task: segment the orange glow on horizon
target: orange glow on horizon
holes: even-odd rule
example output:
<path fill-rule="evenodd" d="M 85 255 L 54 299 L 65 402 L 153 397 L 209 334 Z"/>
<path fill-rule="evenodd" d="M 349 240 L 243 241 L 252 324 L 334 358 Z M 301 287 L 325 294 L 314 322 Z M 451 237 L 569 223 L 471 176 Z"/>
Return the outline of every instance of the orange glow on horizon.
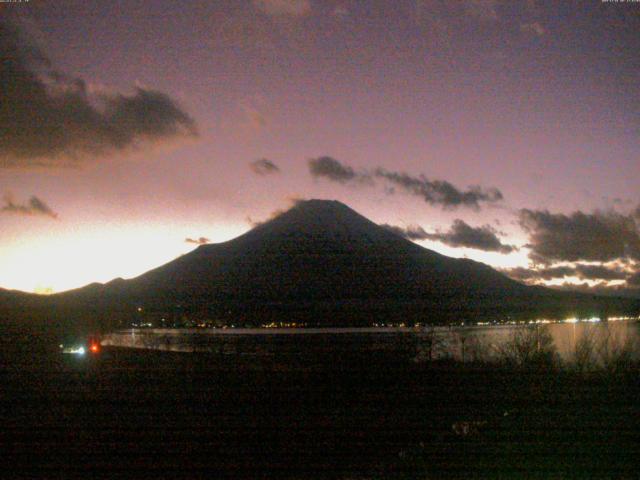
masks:
<path fill-rule="evenodd" d="M 81 224 L 73 226 L 66 222 L 58 222 L 52 226 L 47 225 L 40 231 L 34 231 L 28 241 L 20 242 L 16 239 L 0 251 L 0 288 L 14 289 L 41 294 L 51 294 L 82 287 L 94 282 L 105 283 L 119 277 L 127 279 L 135 277 L 160 266 L 194 249 L 198 246 L 184 241 L 188 238 L 206 236 L 213 243 L 228 241 L 244 233 L 251 228 L 246 222 L 210 225 L 183 225 L 167 221 L 163 223 L 108 225 L 93 225 Z M 444 255 L 456 258 L 466 257 L 497 268 L 526 267 L 528 263 L 528 249 L 524 248 L 507 255 L 465 248 L 454 248 L 430 240 L 417 243 Z"/>
<path fill-rule="evenodd" d="M 440 242 L 426 241 L 415 242 L 424 247 L 430 249 L 447 256 L 455 258 L 468 258 L 472 260 L 486 264 L 496 269 L 501 268 L 528 267 L 529 261 L 528 257 L 529 250 L 525 248 L 521 248 L 518 250 L 508 254 L 504 254 L 496 252 L 491 252 L 468 248 L 456 248 L 445 245 Z"/>
<path fill-rule="evenodd" d="M 242 233 L 239 228 L 227 227 L 180 226 L 163 224 L 155 225 L 111 227 L 107 229 L 83 226 L 72 228 L 68 225 L 56 226 L 56 230 L 48 230 L 32 237 L 27 241 L 11 243 L 0 250 L 0 288 L 12 289 L 43 294 L 51 294 L 82 287 L 94 282 L 105 283 L 119 277 L 132 278 L 164 264 L 194 249 L 195 245 L 184 242 L 185 238 L 201 232 L 207 234 L 212 230 L 216 235 L 208 235 L 214 243 L 225 241 Z"/>

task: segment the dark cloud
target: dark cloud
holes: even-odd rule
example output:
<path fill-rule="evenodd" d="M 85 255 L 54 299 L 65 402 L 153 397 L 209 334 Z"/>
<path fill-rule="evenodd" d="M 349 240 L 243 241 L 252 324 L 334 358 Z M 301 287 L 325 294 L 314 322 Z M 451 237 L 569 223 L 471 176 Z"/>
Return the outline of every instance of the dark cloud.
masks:
<path fill-rule="evenodd" d="M 389 195 L 393 195 L 398 188 L 412 195 L 418 196 L 431 205 L 437 205 L 447 208 L 454 208 L 462 206 L 478 209 L 481 203 L 493 203 L 503 200 L 503 195 L 499 190 L 494 188 L 484 189 L 479 186 L 472 186 L 464 191 L 459 189 L 447 181 L 439 180 L 429 180 L 424 175 L 412 176 L 405 173 L 389 171 L 382 168 L 376 168 L 372 173 L 366 172 L 357 172 L 351 167 L 342 163 L 332 157 L 325 156 L 309 160 L 310 173 L 314 178 L 323 177 L 336 182 L 344 184 L 355 181 L 372 185 L 374 177 L 387 183 L 384 192 Z"/>
<path fill-rule="evenodd" d="M 624 215 L 614 212 L 596 212 L 592 214 L 586 214 L 580 211 L 568 215 L 524 209 L 519 212 L 519 223 L 529 236 L 530 259 L 542 263 L 586 261 L 594 261 L 605 262 L 628 257 L 636 260 L 640 259 L 640 236 L 637 225 L 631 215 Z"/>
<path fill-rule="evenodd" d="M 478 186 L 471 186 L 467 191 L 462 191 L 447 181 L 437 180 L 428 180 L 425 176 L 421 175 L 417 177 L 404 173 L 392 172 L 379 168 L 375 170 L 374 175 L 379 178 L 383 178 L 394 185 L 402 188 L 407 192 L 422 198 L 427 203 L 433 205 L 439 205 L 449 208 L 454 208 L 460 206 L 470 207 L 475 209 L 479 208 L 481 202 L 495 203 L 503 199 L 503 194 L 496 188 L 484 189 Z"/>
<path fill-rule="evenodd" d="M 31 196 L 26 204 L 19 204 L 15 203 L 10 195 L 6 195 L 4 198 L 4 203 L 0 210 L 0 212 L 29 216 L 47 216 L 56 219 L 58 218 L 58 214 L 53 211 L 48 205 L 36 196 Z"/>
<path fill-rule="evenodd" d="M 361 176 L 361 174 L 357 174 L 351 167 L 344 165 L 332 157 L 326 156 L 308 160 L 310 172 L 313 177 L 323 177 L 336 182 L 345 183 L 356 179 Z"/>
<path fill-rule="evenodd" d="M 210 239 L 209 239 L 205 237 L 199 237 L 198 239 L 186 238 L 185 241 L 187 243 L 191 243 L 195 244 L 202 245 L 210 243 Z"/>
<path fill-rule="evenodd" d="M 585 282 L 580 284 L 565 282 L 563 284 L 549 287 L 558 290 L 580 292 L 595 295 L 635 298 L 640 298 L 640 288 L 629 288 L 623 285 L 610 285 L 605 282 L 600 282 L 593 285 Z"/>
<path fill-rule="evenodd" d="M 508 269 L 502 269 L 503 273 L 516 280 L 524 281 L 528 281 L 551 280 L 555 278 L 562 278 L 566 276 L 571 276 L 574 270 L 570 267 L 557 267 L 542 269 L 533 269 L 522 267 L 515 267 Z"/>
<path fill-rule="evenodd" d="M 280 169 L 273 161 L 263 158 L 250 163 L 250 167 L 254 173 L 262 176 L 272 174 L 279 173 Z"/>
<path fill-rule="evenodd" d="M 622 280 L 626 278 L 627 274 L 626 272 L 616 268 L 611 268 L 601 265 L 593 265 L 577 264 L 575 267 L 577 276 L 582 279 L 603 280 Z"/>
<path fill-rule="evenodd" d="M 568 277 L 576 277 L 582 280 L 600 280 L 604 281 L 623 280 L 627 278 L 629 272 L 613 267 L 608 267 L 601 265 L 576 264 L 574 265 L 566 265 L 542 268 L 530 268 L 518 267 L 510 269 L 504 269 L 503 272 L 514 279 L 525 281 L 546 281 Z"/>
<path fill-rule="evenodd" d="M 487 251 L 495 251 L 501 253 L 508 254 L 518 249 L 515 246 L 503 244 L 497 236 L 497 231 L 487 224 L 481 227 L 471 227 L 460 219 L 456 219 L 448 232 L 442 233 L 439 232 L 428 234 L 426 238 L 433 240 L 438 241 L 453 247 L 464 247 Z"/>
<path fill-rule="evenodd" d="M 639 270 L 627 278 L 627 285 L 633 287 L 640 287 L 640 270 Z"/>
<path fill-rule="evenodd" d="M 83 80 L 65 75 L 52 69 L 49 60 L 36 47 L 31 46 L 14 24 L 5 19 L 0 21 L 0 84 L 2 88 L 0 107 L 0 168 L 43 166 L 51 167 L 76 166 L 88 157 L 137 146 L 143 141 L 156 141 L 180 135 L 197 135 L 194 120 L 177 105 L 175 101 L 164 93 L 139 87 L 130 95 L 107 93 L 92 93 Z"/>
<path fill-rule="evenodd" d="M 381 224 L 380 226 L 394 233 L 410 240 L 423 240 L 429 238 L 429 234 L 421 227 L 416 225 L 410 225 L 405 228 L 398 226 L 391 225 L 387 224 Z"/>
<path fill-rule="evenodd" d="M 425 231 L 422 227 L 415 225 L 411 225 L 405 228 L 386 224 L 380 225 L 383 227 L 410 240 L 424 240 L 428 239 L 440 242 L 453 247 L 463 247 L 476 249 L 486 251 L 495 251 L 507 254 L 517 249 L 515 246 L 503 244 L 497 236 L 497 231 L 487 224 L 481 227 L 471 227 L 462 220 L 456 219 L 449 231 L 444 233 L 439 232 L 431 233 Z"/>

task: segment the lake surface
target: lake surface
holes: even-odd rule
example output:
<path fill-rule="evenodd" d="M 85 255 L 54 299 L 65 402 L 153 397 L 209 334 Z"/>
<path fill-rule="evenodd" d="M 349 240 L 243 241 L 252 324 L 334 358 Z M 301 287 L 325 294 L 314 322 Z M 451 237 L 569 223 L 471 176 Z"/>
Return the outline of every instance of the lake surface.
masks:
<path fill-rule="evenodd" d="M 366 350 L 385 350 L 412 343 L 418 343 L 422 357 L 438 358 L 449 357 L 461 360 L 488 359 L 498 356 L 502 347 L 525 329 L 548 333 L 562 359 L 569 360 L 573 357 L 577 346 L 588 341 L 595 352 L 612 352 L 632 343 L 637 356 L 640 343 L 640 324 L 636 318 L 619 321 L 599 322 L 580 322 L 519 325 L 499 325 L 402 328 L 398 327 L 352 328 L 293 328 L 165 329 L 129 329 L 111 333 L 104 337 L 102 345 L 109 346 L 189 352 L 215 352 L 223 354 L 264 355 L 274 355 L 284 350 L 290 352 L 296 349 L 339 349 L 358 348 Z"/>

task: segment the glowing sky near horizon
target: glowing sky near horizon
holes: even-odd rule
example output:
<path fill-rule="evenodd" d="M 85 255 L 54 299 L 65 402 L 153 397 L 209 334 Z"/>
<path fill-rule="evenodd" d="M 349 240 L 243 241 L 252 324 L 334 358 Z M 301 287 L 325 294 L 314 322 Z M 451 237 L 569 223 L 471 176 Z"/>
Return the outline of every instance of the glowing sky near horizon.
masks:
<path fill-rule="evenodd" d="M 223 241 L 237 236 L 297 198 L 336 198 L 376 222 L 403 227 L 420 226 L 427 232 L 445 234 L 457 218 L 474 228 L 489 227 L 503 244 L 519 247 L 509 254 L 458 247 L 427 239 L 417 242 L 447 255 L 466 256 L 499 268 L 530 267 L 532 232 L 523 228 L 521 209 L 550 213 L 538 224 L 548 228 L 576 212 L 603 212 L 604 224 L 631 222 L 629 227 L 610 229 L 624 236 L 625 253 L 599 259 L 589 248 L 565 259 L 549 254 L 547 268 L 580 262 L 634 275 L 638 270 L 636 207 L 640 206 L 640 89 L 640 3 L 565 2 L 474 0 L 455 2 L 420 0 L 377 1 L 319 0 L 190 1 L 56 2 L 35 1 L 0 5 L 0 13 L 49 59 L 51 70 L 85 82 L 90 105 L 109 97 L 110 108 L 118 109 L 118 94 L 127 95 L 133 105 L 150 105 L 135 92 L 162 92 L 180 112 L 156 99 L 154 112 L 188 132 L 190 124 L 178 115 L 186 113 L 199 134 L 167 134 L 164 124 L 147 126 L 137 113 L 126 109 L 115 119 L 127 128 L 135 121 L 154 132 L 112 135 L 126 146 L 111 147 L 112 137 L 94 139 L 100 129 L 74 130 L 79 147 L 71 167 L 62 164 L 71 157 L 65 150 L 22 154 L 0 135 L 0 247 L 0 287 L 30 291 L 61 291 L 94 282 L 136 276 L 195 248 L 186 238 Z M 356 171 L 371 174 L 377 169 L 449 182 L 463 192 L 470 186 L 500 189 L 502 201 L 480 203 L 478 208 L 432 203 L 379 176 L 372 184 L 311 175 L 308 161 L 325 155 Z M 268 158 L 278 169 L 258 175 L 250 164 Z M 85 141 L 101 145 L 92 151 L 82 150 Z M 0 109 L 0 119 L 12 119 L 13 112 Z M 31 142 L 42 144 L 41 132 L 35 132 Z M 0 90 L 0 100 L 16 93 Z M 35 197 L 51 211 L 29 200 Z"/>

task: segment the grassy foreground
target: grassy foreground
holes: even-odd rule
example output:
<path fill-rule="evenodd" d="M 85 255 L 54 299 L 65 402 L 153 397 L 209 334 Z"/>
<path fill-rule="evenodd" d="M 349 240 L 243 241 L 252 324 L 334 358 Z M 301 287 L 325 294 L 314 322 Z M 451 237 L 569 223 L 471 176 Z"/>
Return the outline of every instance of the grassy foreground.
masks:
<path fill-rule="evenodd" d="M 415 363 L 404 357 L 383 352 L 333 352 L 329 350 L 311 355 L 294 354 L 263 358 L 223 355 L 186 354 L 118 349 L 104 350 L 100 356 L 83 358 L 22 349 L 1 355 L 0 445 L 3 452 L 0 476 L 29 478 L 112 477 L 141 478 L 268 478 L 636 478 L 639 454 L 640 388 L 636 363 L 610 374 L 559 369 L 543 362 L 529 365 L 435 362 Z"/>

